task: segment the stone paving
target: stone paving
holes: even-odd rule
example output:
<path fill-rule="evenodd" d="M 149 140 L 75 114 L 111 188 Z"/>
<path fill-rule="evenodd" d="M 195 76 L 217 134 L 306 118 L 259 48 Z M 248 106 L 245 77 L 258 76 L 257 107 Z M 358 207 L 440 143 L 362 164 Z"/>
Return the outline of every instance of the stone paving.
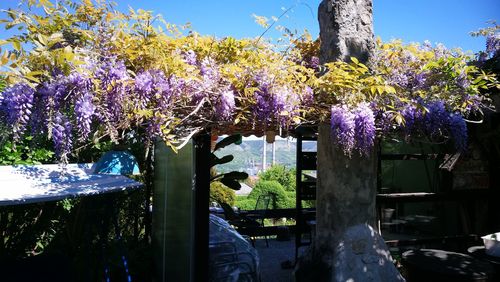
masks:
<path fill-rule="evenodd" d="M 273 238 L 269 238 L 269 247 L 266 247 L 265 239 L 259 239 L 255 241 L 255 246 L 258 251 L 260 259 L 260 266 L 261 282 L 278 282 L 293 281 L 293 267 L 295 252 L 294 238 L 292 236 L 289 241 L 278 241 Z M 285 269 L 281 268 L 281 264 L 287 260 L 291 263 L 292 267 Z M 307 248 L 302 246 L 301 250 L 305 250 Z"/>

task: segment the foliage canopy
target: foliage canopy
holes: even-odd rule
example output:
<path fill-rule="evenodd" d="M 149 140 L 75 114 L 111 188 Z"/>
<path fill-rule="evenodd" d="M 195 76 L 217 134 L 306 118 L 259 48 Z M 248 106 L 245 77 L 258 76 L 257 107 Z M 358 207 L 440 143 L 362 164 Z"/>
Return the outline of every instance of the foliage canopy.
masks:
<path fill-rule="evenodd" d="M 0 96 L 0 120 L 9 127 L 14 142 L 29 132 L 52 140 L 60 160 L 65 161 L 72 152 L 105 138 L 114 142 L 130 139 L 139 139 L 147 144 L 160 137 L 174 150 L 182 146 L 182 140 L 210 127 L 216 134 L 249 133 L 260 134 L 271 129 L 285 135 L 297 126 L 330 122 L 334 140 L 348 155 L 355 151 L 367 155 L 377 136 L 400 134 L 407 138 L 424 136 L 433 140 L 453 139 L 458 150 L 466 149 L 467 130 L 464 118 L 480 120 L 483 109 L 490 107 L 488 91 L 499 86 L 494 76 L 483 71 L 473 57 L 458 50 L 449 50 L 440 45 L 420 44 L 405 45 L 398 41 L 387 43 L 378 42 L 376 52 L 369 67 L 352 58 L 352 62 L 329 62 L 320 67 L 317 53 L 319 44 L 308 36 L 289 35 L 289 48 L 279 48 L 258 38 L 252 39 L 217 38 L 200 35 L 188 28 L 169 24 L 159 16 L 144 10 L 121 12 L 105 1 L 56 2 L 29 0 L 20 7 L 6 11 L 5 28 L 17 28 L 21 33 L 1 41 L 1 70 L 7 86 Z M 489 50 L 485 57 L 498 56 L 498 51 Z M 323 75 L 319 75 L 325 66 L 328 71 Z M 496 41 L 489 45 L 498 49 Z"/>

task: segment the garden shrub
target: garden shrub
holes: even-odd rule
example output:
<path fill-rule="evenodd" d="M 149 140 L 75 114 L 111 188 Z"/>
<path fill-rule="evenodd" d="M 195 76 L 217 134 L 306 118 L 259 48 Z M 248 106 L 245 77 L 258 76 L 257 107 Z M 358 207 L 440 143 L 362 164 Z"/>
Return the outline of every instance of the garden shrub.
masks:
<path fill-rule="evenodd" d="M 270 207 L 275 209 L 278 208 L 287 208 L 288 202 L 288 198 L 284 189 L 282 185 L 277 181 L 267 181 L 259 180 L 247 198 L 251 198 L 257 200 L 260 195 L 271 194 L 274 196 L 274 200 Z"/>
<path fill-rule="evenodd" d="M 256 199 L 246 197 L 243 199 L 238 199 L 235 205 L 236 206 L 240 209 L 243 210 L 254 210 L 255 208 L 256 203 Z"/>
<path fill-rule="evenodd" d="M 295 191 L 296 183 L 295 169 L 289 169 L 283 165 L 273 165 L 260 174 L 259 173 L 260 180 L 267 181 L 275 181 L 279 182 L 286 191 Z"/>
<path fill-rule="evenodd" d="M 215 201 L 219 203 L 226 203 L 232 206 L 234 205 L 236 198 L 235 191 L 227 187 L 221 183 L 217 181 L 210 183 L 210 197 L 211 201 Z"/>

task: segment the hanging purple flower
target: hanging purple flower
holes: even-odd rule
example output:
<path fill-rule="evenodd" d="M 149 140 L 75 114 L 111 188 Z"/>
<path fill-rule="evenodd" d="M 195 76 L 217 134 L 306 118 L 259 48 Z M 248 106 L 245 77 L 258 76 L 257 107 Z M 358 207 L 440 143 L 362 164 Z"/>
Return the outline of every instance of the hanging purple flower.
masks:
<path fill-rule="evenodd" d="M 215 92 L 218 92 L 218 88 L 221 77 L 217 63 L 211 57 L 207 57 L 202 60 L 200 67 L 200 73 L 202 76 L 202 80 L 197 87 L 193 87 L 193 103 L 198 104 L 203 98 L 208 97 Z"/>
<path fill-rule="evenodd" d="M 76 100 L 74 110 L 76 117 L 77 124 L 76 125 L 82 141 L 88 138 L 91 128 L 90 128 L 95 110 L 95 107 L 93 103 L 93 95 L 89 93 L 85 93 Z"/>
<path fill-rule="evenodd" d="M 460 114 L 453 113 L 449 115 L 449 127 L 450 135 L 454 142 L 456 150 L 463 152 L 466 151 L 467 147 L 467 138 L 468 138 L 466 122 Z"/>
<path fill-rule="evenodd" d="M 102 96 L 102 103 L 103 101 L 105 111 L 103 116 L 99 116 L 100 119 L 115 124 L 122 122 L 124 118 L 123 119 L 125 101 L 130 99 L 129 95 L 131 91 L 130 90 L 125 82 L 130 79 L 124 62 L 116 59 L 117 58 L 106 58 L 96 64 L 96 68 L 94 72 L 94 76 L 100 83 L 99 89 L 103 91 Z"/>
<path fill-rule="evenodd" d="M 500 33 L 495 33 L 497 34 L 491 34 L 487 36 L 486 41 L 486 53 L 488 53 L 491 57 L 496 56 L 500 54 Z"/>
<path fill-rule="evenodd" d="M 192 50 L 188 50 L 183 54 L 183 58 L 186 63 L 190 65 L 196 65 L 197 63 L 197 58 L 196 53 Z"/>
<path fill-rule="evenodd" d="M 319 57 L 315 56 L 312 56 L 308 65 L 311 68 L 315 69 L 319 67 L 320 63 Z"/>
<path fill-rule="evenodd" d="M 425 113 L 423 121 L 427 132 L 430 136 L 437 136 L 441 135 L 441 131 L 445 128 L 449 118 L 449 114 L 446 109 L 443 101 L 437 100 L 439 101 L 431 101 L 424 106 L 427 108 L 428 112 Z"/>
<path fill-rule="evenodd" d="M 301 96 L 302 105 L 307 107 L 308 106 L 312 104 L 314 100 L 314 93 L 311 87 L 307 86 L 304 89 L 303 93 Z"/>
<path fill-rule="evenodd" d="M 416 104 L 415 106 L 415 101 L 412 101 L 404 105 L 403 109 L 401 111 L 401 115 L 403 116 L 404 120 L 404 131 L 408 134 L 412 131 L 413 131 L 417 130 L 420 123 L 423 115 L 421 110 L 417 108 Z"/>
<path fill-rule="evenodd" d="M 434 54 L 437 60 L 438 59 L 444 58 L 445 59 L 449 57 L 449 52 L 445 45 L 441 43 L 438 43 L 434 49 Z"/>
<path fill-rule="evenodd" d="M 52 128 L 52 138 L 54 143 L 55 153 L 63 162 L 67 162 L 67 155 L 71 152 L 72 146 L 72 138 L 71 140 L 72 132 L 72 127 L 67 117 L 57 111 L 53 119 Z"/>
<path fill-rule="evenodd" d="M 275 113 L 278 117 L 280 125 L 283 127 L 287 127 L 292 119 L 297 115 L 296 109 L 300 101 L 298 95 L 294 92 L 292 88 L 285 86 L 279 86 L 273 88 L 274 98 L 274 109 Z"/>
<path fill-rule="evenodd" d="M 222 91 L 218 100 L 216 104 L 215 105 L 215 113 L 218 119 L 222 121 L 227 121 L 231 119 L 233 111 L 234 111 L 235 107 L 235 102 L 234 93 L 232 90 L 228 89 L 223 91 Z"/>
<path fill-rule="evenodd" d="M 471 82 L 468 78 L 467 74 L 466 73 L 463 69 L 459 76 L 458 75 L 455 81 L 456 81 L 456 85 L 462 89 L 466 89 L 470 87 L 471 83 Z"/>
<path fill-rule="evenodd" d="M 66 82 L 68 87 L 73 91 L 79 92 L 83 92 L 87 91 L 91 89 L 92 83 L 90 79 L 85 75 L 81 73 L 77 72 L 72 72 L 65 80 Z"/>
<path fill-rule="evenodd" d="M 256 102 L 253 111 L 258 121 L 267 123 L 277 111 L 276 106 L 276 97 L 273 95 L 271 87 L 271 80 L 267 73 L 263 71 L 254 76 L 254 80 L 258 86 L 258 90 L 254 91 L 254 95 Z"/>
<path fill-rule="evenodd" d="M 378 115 L 376 116 L 379 117 L 375 119 L 378 123 L 378 127 L 380 128 L 380 132 L 383 134 L 389 133 L 393 127 L 393 120 L 394 114 L 390 112 L 383 111 L 379 111 Z"/>
<path fill-rule="evenodd" d="M 23 83 L 19 83 L 5 89 L 1 96 L 2 103 L 0 107 L 0 111 L 4 113 L 7 123 L 13 126 L 14 139 L 18 140 L 20 136 L 25 130 L 32 113 L 34 94 L 34 89 L 28 85 Z"/>
<path fill-rule="evenodd" d="M 371 148 L 373 147 L 376 134 L 375 121 L 374 115 L 368 103 L 360 103 L 354 111 L 354 123 L 355 127 L 354 129 L 356 142 L 355 147 L 362 155 L 369 155 Z"/>
<path fill-rule="evenodd" d="M 43 83 L 41 88 L 37 92 L 41 97 L 43 104 L 45 108 L 45 112 L 58 111 L 64 106 L 65 98 L 68 94 L 67 87 L 68 86 L 67 79 L 64 77 L 60 76 L 55 78 L 51 81 Z"/>
<path fill-rule="evenodd" d="M 417 73 L 413 76 L 411 86 L 412 90 L 422 90 L 428 88 L 427 85 L 427 78 L 429 74 L 430 73 L 426 72 L 422 71 L 422 72 Z"/>
<path fill-rule="evenodd" d="M 346 105 L 334 105 L 331 109 L 331 124 L 332 136 L 335 143 L 341 146 L 345 154 L 350 155 L 354 147 L 356 142 L 355 137 L 355 118 L 354 114 L 350 111 Z"/>
<path fill-rule="evenodd" d="M 134 80 L 135 84 L 135 89 L 140 92 L 143 93 L 151 93 L 153 90 L 153 77 L 150 71 L 144 71 L 139 73 L 138 73 Z"/>

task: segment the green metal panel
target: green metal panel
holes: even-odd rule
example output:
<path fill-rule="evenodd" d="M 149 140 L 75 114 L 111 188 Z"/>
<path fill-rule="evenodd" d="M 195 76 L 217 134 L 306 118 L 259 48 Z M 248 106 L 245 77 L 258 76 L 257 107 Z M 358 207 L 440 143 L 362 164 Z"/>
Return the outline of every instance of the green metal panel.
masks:
<path fill-rule="evenodd" d="M 153 245 L 156 281 L 190 281 L 192 245 L 193 196 L 194 168 L 194 153 L 192 141 L 176 154 L 161 142 L 157 143 L 155 147 L 155 173 L 153 207 Z"/>

